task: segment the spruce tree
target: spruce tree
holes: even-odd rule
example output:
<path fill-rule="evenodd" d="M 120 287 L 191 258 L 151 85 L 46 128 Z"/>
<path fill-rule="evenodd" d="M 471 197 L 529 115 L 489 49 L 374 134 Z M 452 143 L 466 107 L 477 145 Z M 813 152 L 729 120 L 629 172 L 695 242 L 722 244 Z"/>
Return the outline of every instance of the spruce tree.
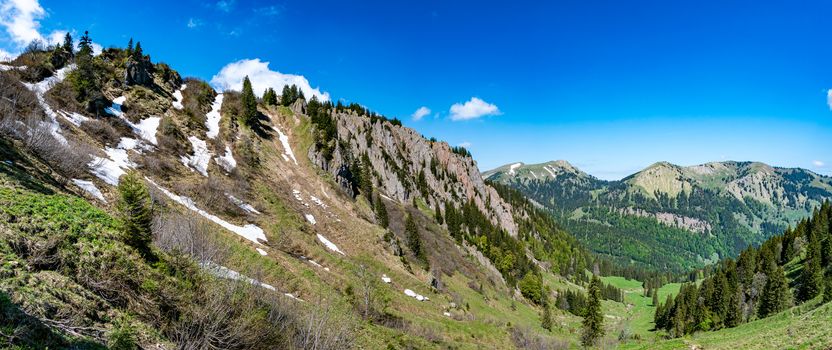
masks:
<path fill-rule="evenodd" d="M 654 289 L 652 292 L 652 304 L 653 306 L 657 306 L 658 304 L 658 298 L 657 291 Z"/>
<path fill-rule="evenodd" d="M 374 209 L 376 216 L 378 224 L 386 229 L 389 225 L 389 218 L 386 207 L 381 198 L 380 195 L 376 194 L 374 200 Z"/>
<path fill-rule="evenodd" d="M 132 52 L 133 59 L 136 61 L 141 61 L 143 58 L 143 51 L 140 42 L 137 42 L 135 47 L 133 51 Z"/>
<path fill-rule="evenodd" d="M 553 326 L 553 320 L 552 320 L 550 307 L 548 303 L 544 303 L 541 318 L 541 327 L 549 331 L 551 331 Z"/>
<path fill-rule="evenodd" d="M 804 263 L 803 270 L 800 276 L 800 285 L 798 291 L 798 299 L 802 302 L 809 301 L 818 295 L 822 290 L 823 277 L 822 273 L 819 248 L 814 246 L 810 240 L 809 246 L 807 248 L 807 257 Z"/>
<path fill-rule="evenodd" d="M 419 233 L 418 228 L 413 217 L 409 214 L 407 214 L 405 224 L 405 232 L 406 234 L 408 247 L 419 260 L 426 262 L 425 252 L 424 251 Z"/>
<path fill-rule="evenodd" d="M 152 256 L 151 248 L 152 236 L 151 226 L 152 224 L 152 204 L 148 189 L 137 172 L 131 171 L 124 175 L 120 180 L 117 188 L 119 196 L 116 207 L 117 207 L 120 226 L 124 242 L 138 250 L 142 256 L 148 259 Z"/>
<path fill-rule="evenodd" d="M 589 286 L 587 294 L 587 302 L 584 319 L 582 325 L 582 331 L 581 342 L 583 346 L 588 347 L 594 346 L 600 338 L 604 336 L 603 317 L 601 307 L 601 282 L 597 275 L 593 275 L 592 279 Z"/>
<path fill-rule="evenodd" d="M 824 286 L 823 303 L 826 303 L 832 301 L 832 272 L 827 271 L 824 281 Z"/>
<path fill-rule="evenodd" d="M 293 101 L 291 101 L 291 91 L 289 86 L 288 85 L 284 85 L 282 90 L 281 97 L 281 105 L 285 106 L 289 106 Z"/>
<path fill-rule="evenodd" d="M 126 50 L 128 54 L 132 54 L 132 52 L 134 48 L 133 38 L 131 37 L 129 40 Z"/>
<path fill-rule="evenodd" d="M 248 76 L 244 77 L 241 97 L 242 109 L 241 122 L 245 125 L 251 127 L 255 125 L 257 120 L 257 101 L 252 89 L 252 85 Z"/>
<path fill-rule="evenodd" d="M 70 33 L 67 33 L 64 38 L 63 48 L 69 55 L 71 58 L 74 54 L 74 48 L 73 39 Z"/>
<path fill-rule="evenodd" d="M 78 102 L 83 102 L 92 96 L 97 89 L 94 64 L 92 53 L 92 41 L 87 30 L 79 41 L 79 49 L 75 59 L 77 69 L 73 72 L 72 71 L 70 80 L 76 93 L 76 98 Z"/>
<path fill-rule="evenodd" d="M 436 222 L 440 225 L 443 225 L 444 222 L 439 205 L 439 202 L 437 201 L 434 207 L 435 209 L 435 218 Z"/>
<path fill-rule="evenodd" d="M 763 293 L 758 311 L 758 317 L 763 318 L 784 310 L 788 307 L 791 298 L 787 280 L 782 267 L 777 266 L 769 276 L 763 291 Z"/>
<path fill-rule="evenodd" d="M 359 185 L 361 193 L 369 200 L 371 199 L 372 187 L 373 183 L 372 172 L 372 168 L 371 162 L 367 154 L 363 154 L 360 166 Z"/>

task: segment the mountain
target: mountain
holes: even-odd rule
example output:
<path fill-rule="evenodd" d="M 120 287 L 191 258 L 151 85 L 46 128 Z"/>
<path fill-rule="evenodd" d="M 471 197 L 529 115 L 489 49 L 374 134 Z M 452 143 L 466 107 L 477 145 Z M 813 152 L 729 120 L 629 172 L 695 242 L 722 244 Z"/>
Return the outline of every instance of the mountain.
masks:
<path fill-rule="evenodd" d="M 534 165 L 512 163 L 484 173 L 486 180 L 510 185 L 554 213 L 564 227 L 595 251 L 623 262 L 655 268 L 680 271 L 737 254 L 748 245 L 756 245 L 808 215 L 825 200 L 832 198 L 832 178 L 803 169 L 774 167 L 758 162 L 715 162 L 685 167 L 661 161 L 619 181 L 604 181 L 591 176 L 562 160 Z"/>
<path fill-rule="evenodd" d="M 547 214 L 511 188 L 486 184 L 469 152 L 429 138 L 356 104 L 304 99 L 294 86 L 284 88 L 279 104 L 272 91 L 257 99 L 250 90 L 218 92 L 199 78 L 182 78 L 175 69 L 133 48 L 108 48 L 96 57 L 88 50 L 73 52 L 59 46 L 33 49 L 0 67 L 0 275 L 0 344 L 24 348 L 212 348 L 235 349 L 307 348 L 513 348 L 529 343 L 575 345 L 580 341 L 567 327 L 553 328 L 553 322 L 575 326 L 581 319 L 571 313 L 549 310 L 554 291 L 565 285 L 580 289 L 589 281 L 586 272 L 601 263 Z"/>

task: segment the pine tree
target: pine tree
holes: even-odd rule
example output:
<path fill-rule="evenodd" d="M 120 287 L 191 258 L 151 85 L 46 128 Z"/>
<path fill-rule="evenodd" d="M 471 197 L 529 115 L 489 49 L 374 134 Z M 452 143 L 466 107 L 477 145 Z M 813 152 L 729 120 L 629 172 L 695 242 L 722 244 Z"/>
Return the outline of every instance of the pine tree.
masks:
<path fill-rule="evenodd" d="M 151 247 L 152 237 L 151 224 L 152 226 L 152 210 L 151 201 L 148 189 L 142 181 L 139 174 L 134 170 L 122 176 L 117 188 L 119 196 L 117 204 L 117 208 L 119 215 L 119 220 L 124 242 L 138 250 L 145 259 L 152 257 Z"/>
<path fill-rule="evenodd" d="M 132 36 L 129 40 L 126 50 L 126 52 L 131 55 L 134 48 L 134 44 Z"/>
<path fill-rule="evenodd" d="M 588 289 L 587 302 L 584 319 L 582 325 L 583 326 L 581 341 L 582 345 L 586 347 L 590 347 L 595 345 L 599 338 L 603 337 L 604 333 L 603 324 L 603 317 L 601 307 L 601 282 L 597 275 L 593 275 Z"/>
<path fill-rule="evenodd" d="M 72 57 L 74 53 L 74 48 L 73 39 L 70 33 L 67 33 L 64 38 L 63 49 L 65 51 L 69 54 L 70 57 Z"/>
<path fill-rule="evenodd" d="M 263 97 L 263 100 L 264 104 L 271 106 L 275 106 L 278 104 L 277 97 L 275 90 L 270 87 L 265 90 Z"/>
<path fill-rule="evenodd" d="M 132 52 L 133 59 L 136 61 L 140 61 L 143 60 L 143 51 L 140 42 L 137 42 L 135 48 Z"/>
<path fill-rule="evenodd" d="M 424 251 L 419 233 L 418 228 L 413 217 L 409 214 L 407 214 L 405 225 L 405 232 L 406 234 L 408 247 L 419 260 L 426 262 L 425 252 Z"/>
<path fill-rule="evenodd" d="M 95 71 L 92 53 L 92 41 L 87 30 L 79 41 L 79 49 L 75 59 L 77 69 L 73 73 L 72 71 L 70 80 L 76 93 L 76 98 L 78 102 L 83 102 L 92 96 L 97 89 L 95 75 Z"/>
<path fill-rule="evenodd" d="M 790 302 L 791 298 L 789 289 L 783 269 L 778 265 L 769 276 L 763 291 L 763 293 L 758 311 L 759 318 L 763 318 L 786 309 Z"/>
<path fill-rule="evenodd" d="M 654 289 L 652 292 L 652 304 L 653 306 L 657 306 L 658 304 L 658 298 L 657 291 Z"/>
<path fill-rule="evenodd" d="M 251 82 L 248 76 L 244 77 L 241 97 L 242 109 L 241 122 L 245 125 L 252 127 L 256 124 L 257 118 L 257 101 L 253 91 Z"/>
<path fill-rule="evenodd" d="M 289 106 L 293 101 L 291 99 L 291 91 L 289 86 L 288 85 L 284 85 L 282 90 L 281 97 L 281 105 L 285 106 Z"/>
<path fill-rule="evenodd" d="M 807 255 L 800 278 L 800 285 L 798 291 L 798 299 L 802 302 L 810 300 L 817 296 L 822 290 L 823 276 L 821 266 L 819 247 L 816 247 L 811 240 L 807 249 Z"/>
<path fill-rule="evenodd" d="M 370 160 L 368 155 L 364 153 L 361 158 L 361 160 L 357 170 L 358 170 L 358 182 L 360 193 L 363 194 L 370 201 L 371 197 L 373 185 L 372 164 Z"/>
<path fill-rule="evenodd" d="M 388 213 L 386 207 L 381 198 L 380 195 L 376 194 L 374 200 L 374 209 L 376 216 L 378 224 L 386 229 L 389 225 L 389 218 Z"/>
<path fill-rule="evenodd" d="M 553 326 L 553 320 L 552 320 L 550 307 L 547 302 L 543 305 L 543 309 L 541 317 L 541 327 L 549 331 L 551 331 Z"/>
<path fill-rule="evenodd" d="M 827 272 L 824 281 L 824 286 L 823 303 L 826 303 L 832 301 L 832 272 Z"/>

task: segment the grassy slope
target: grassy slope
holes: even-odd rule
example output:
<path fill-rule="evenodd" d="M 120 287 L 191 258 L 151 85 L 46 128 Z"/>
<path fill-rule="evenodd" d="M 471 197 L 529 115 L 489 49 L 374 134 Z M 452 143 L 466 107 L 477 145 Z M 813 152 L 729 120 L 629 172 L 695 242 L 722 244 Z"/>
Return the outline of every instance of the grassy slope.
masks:
<path fill-rule="evenodd" d="M 818 300 L 793 308 L 771 317 L 744 324 L 737 327 L 713 332 L 701 332 L 688 337 L 650 343 L 633 344 L 623 347 L 629 349 L 681 349 L 697 347 L 707 349 L 824 349 L 832 345 L 832 302 L 816 308 Z"/>

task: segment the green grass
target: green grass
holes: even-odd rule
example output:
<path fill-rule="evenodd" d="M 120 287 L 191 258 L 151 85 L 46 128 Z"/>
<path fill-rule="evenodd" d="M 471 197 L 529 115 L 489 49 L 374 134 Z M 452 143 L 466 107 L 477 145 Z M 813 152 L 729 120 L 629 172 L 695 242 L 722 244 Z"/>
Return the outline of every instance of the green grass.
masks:
<path fill-rule="evenodd" d="M 696 346 L 707 349 L 827 349 L 832 342 L 832 302 L 816 307 L 819 301 L 815 301 L 793 308 L 771 317 L 744 324 L 734 328 L 730 328 L 712 332 L 702 332 L 682 338 L 652 342 L 631 343 L 622 348 L 629 349 L 688 349 Z"/>

